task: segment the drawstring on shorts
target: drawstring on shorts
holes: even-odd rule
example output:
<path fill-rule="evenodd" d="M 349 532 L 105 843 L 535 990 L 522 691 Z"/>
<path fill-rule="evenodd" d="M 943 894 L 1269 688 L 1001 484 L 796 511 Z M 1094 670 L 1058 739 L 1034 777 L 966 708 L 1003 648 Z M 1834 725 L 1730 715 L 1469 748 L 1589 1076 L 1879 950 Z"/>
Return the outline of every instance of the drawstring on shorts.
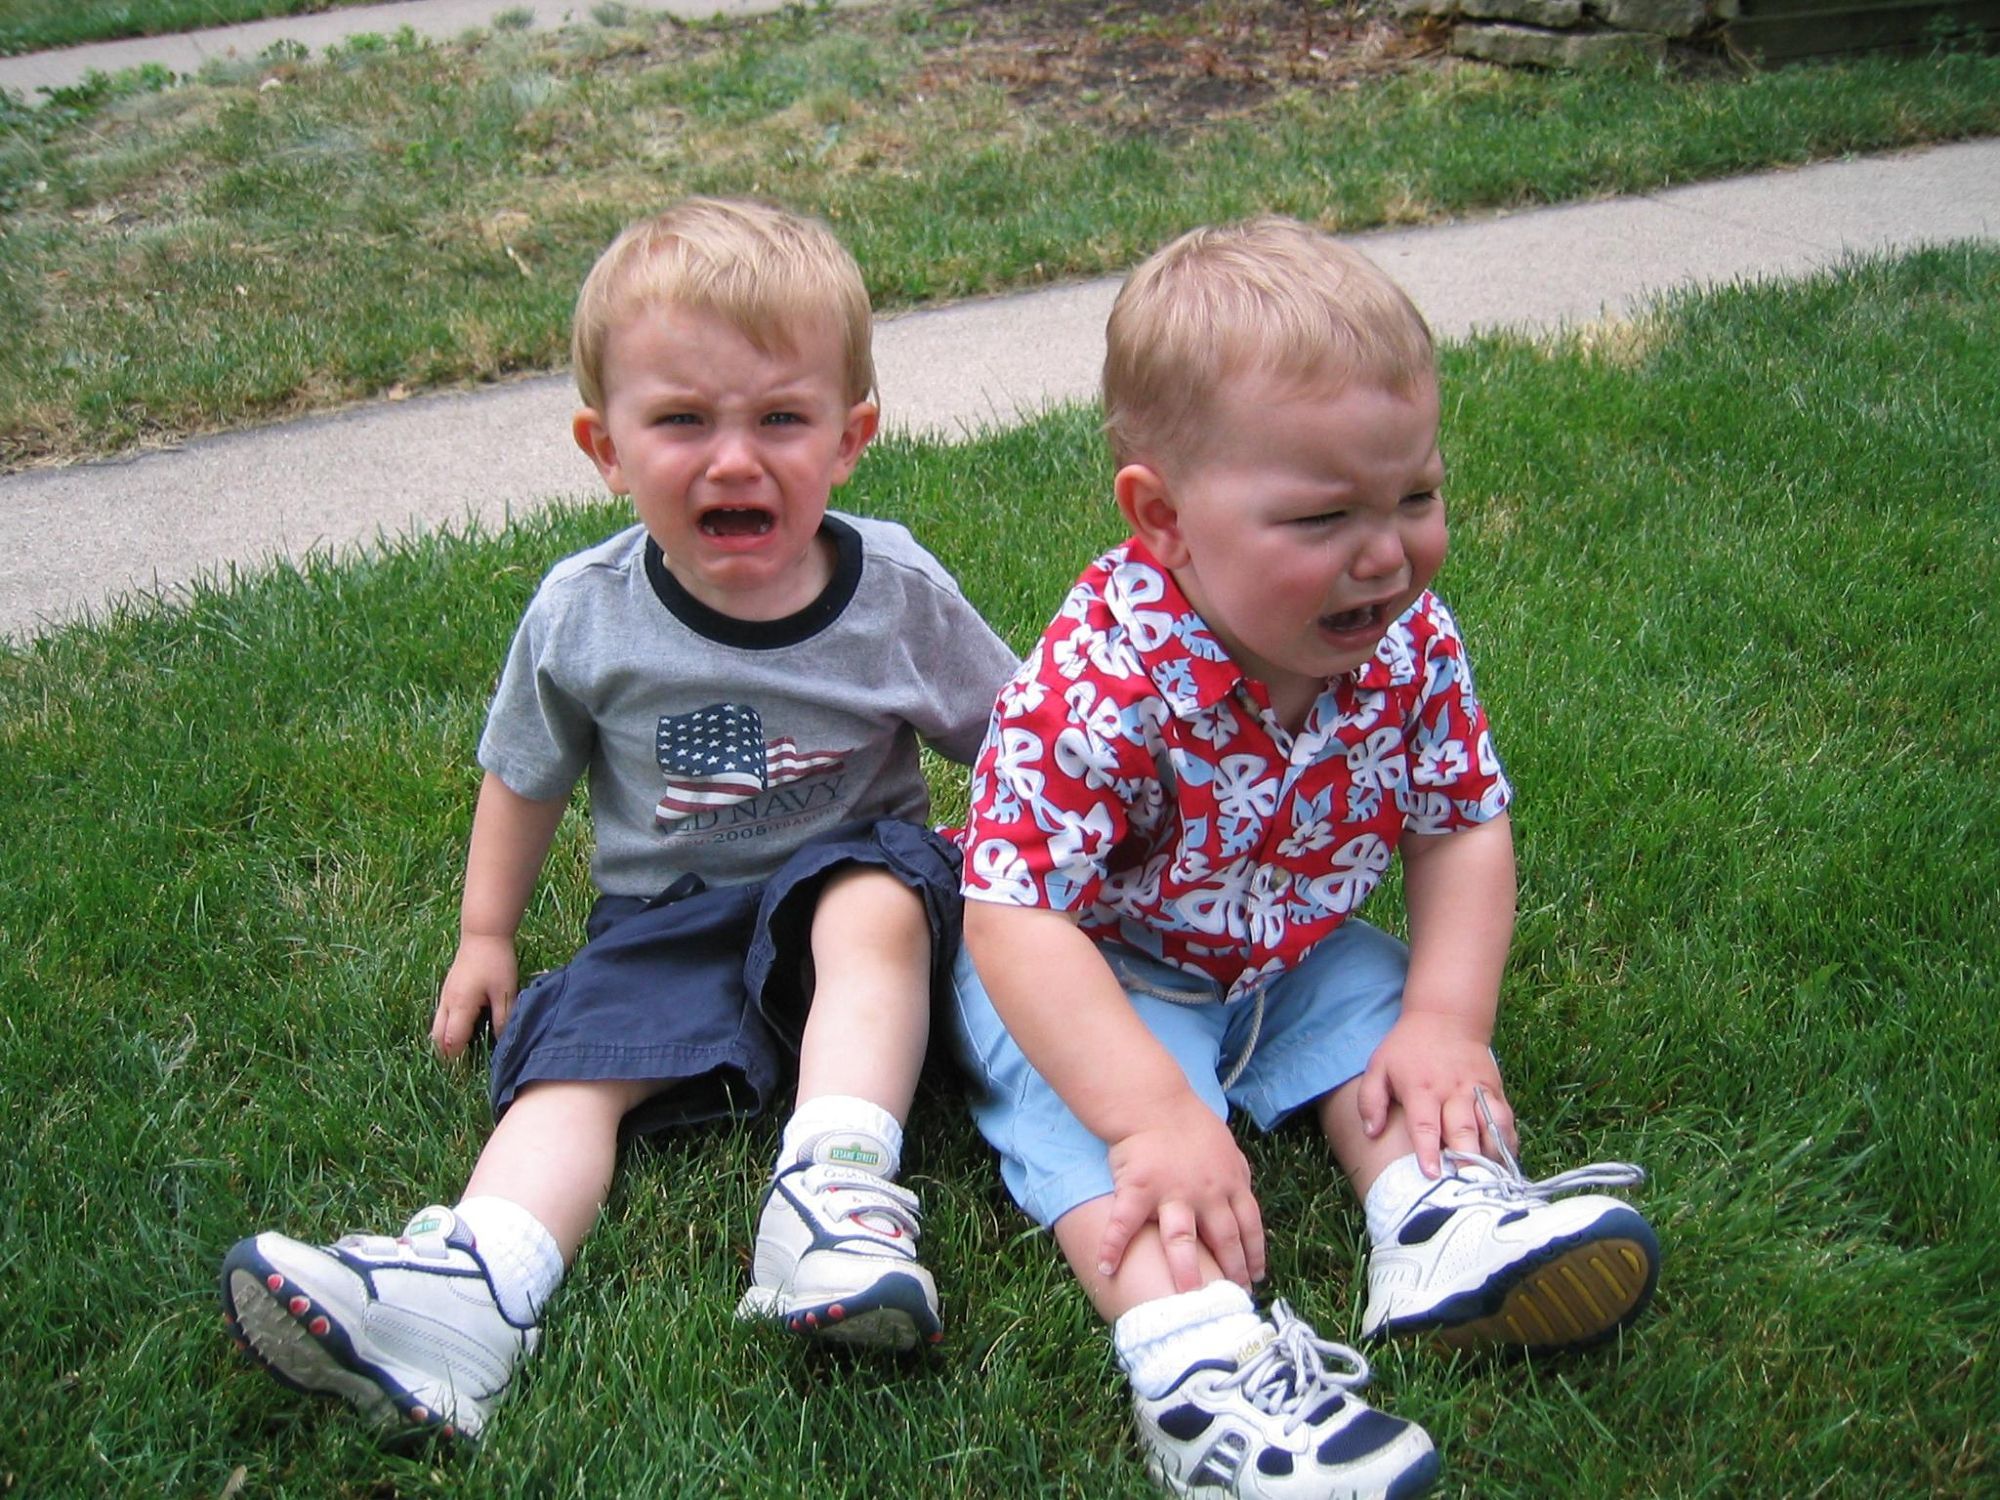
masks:
<path fill-rule="evenodd" d="M 1206 1005 L 1218 1003 L 1213 991 L 1172 988 L 1149 980 L 1143 981 L 1132 974 L 1114 956 L 1110 964 L 1122 985 L 1167 1003 L 1179 1005 Z M 1249 997 L 1252 1009 L 1249 1035 L 1242 1049 L 1220 1080 L 1225 1092 L 1237 1082 L 1251 1059 L 1260 1036 L 1265 1007 L 1266 983 L 1261 979 L 1254 987 Z M 1240 1000 L 1224 1004 L 1242 1004 Z"/>

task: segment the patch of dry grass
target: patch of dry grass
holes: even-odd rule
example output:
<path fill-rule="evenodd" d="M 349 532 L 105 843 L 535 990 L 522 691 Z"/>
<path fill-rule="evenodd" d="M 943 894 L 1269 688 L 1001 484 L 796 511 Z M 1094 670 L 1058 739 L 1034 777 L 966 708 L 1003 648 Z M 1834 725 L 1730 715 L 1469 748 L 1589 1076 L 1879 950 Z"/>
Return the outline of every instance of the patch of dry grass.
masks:
<path fill-rule="evenodd" d="M 1967 57 L 1734 80 L 1700 72 L 1570 79 L 1454 63 L 1378 8 L 1245 0 L 1086 4 L 1079 0 L 980 0 L 932 7 L 892 4 L 697 26 L 644 16 L 432 46 L 410 35 L 356 40 L 319 63 L 284 55 L 216 64 L 197 82 L 160 91 L 135 78 L 52 110 L 0 106 L 0 378 L 0 468 L 73 460 L 337 404 L 560 365 L 575 284 L 622 223 L 686 192 L 756 193 L 829 218 L 856 251 L 885 309 L 1121 268 L 1188 224 L 1266 210 L 1295 213 L 1344 231 L 1605 192 L 2000 127 L 2000 62 Z"/>

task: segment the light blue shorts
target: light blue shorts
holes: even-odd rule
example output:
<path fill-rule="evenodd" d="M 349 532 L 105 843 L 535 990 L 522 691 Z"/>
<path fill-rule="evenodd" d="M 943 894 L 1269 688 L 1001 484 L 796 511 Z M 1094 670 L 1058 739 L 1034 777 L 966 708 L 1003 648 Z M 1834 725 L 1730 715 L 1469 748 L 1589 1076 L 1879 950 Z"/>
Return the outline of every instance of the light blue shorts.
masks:
<path fill-rule="evenodd" d="M 1357 919 L 1346 920 L 1301 963 L 1266 986 L 1261 1017 L 1252 998 L 1221 1005 L 1222 987 L 1118 944 L 1100 944 L 1141 1019 L 1178 1062 L 1200 1098 L 1222 1119 L 1238 1108 L 1269 1132 L 1292 1113 L 1359 1075 L 1400 1014 L 1409 956 L 1403 943 Z M 1113 1191 L 1106 1144 L 1087 1129 L 1031 1066 L 1001 1022 L 964 950 L 953 965 L 951 1019 L 956 1054 L 970 1077 L 969 1098 L 978 1127 L 1001 1158 L 1003 1179 L 1016 1202 L 1042 1225 L 1051 1225 L 1069 1210 Z M 1160 998 L 1162 993 L 1198 998 L 1194 1004 Z M 1225 1087 L 1224 1079 L 1241 1063 L 1241 1073 Z"/>

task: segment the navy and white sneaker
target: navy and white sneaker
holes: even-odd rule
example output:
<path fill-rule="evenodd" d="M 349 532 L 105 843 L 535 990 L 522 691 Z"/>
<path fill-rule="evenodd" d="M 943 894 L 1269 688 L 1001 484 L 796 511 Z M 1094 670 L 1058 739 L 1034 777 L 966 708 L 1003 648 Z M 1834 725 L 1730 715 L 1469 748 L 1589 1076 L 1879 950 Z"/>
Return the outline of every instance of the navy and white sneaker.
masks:
<path fill-rule="evenodd" d="M 778 1172 L 764 1195 L 753 1261 L 752 1283 L 735 1310 L 739 1319 L 777 1322 L 794 1333 L 854 1345 L 903 1351 L 942 1340 L 942 1325 L 933 1277 L 917 1260 L 919 1230 L 917 1195 L 870 1172 L 834 1163 L 800 1161 Z"/>
<path fill-rule="evenodd" d="M 1232 1360 L 1198 1360 L 1158 1399 L 1134 1395 L 1135 1420 L 1151 1480 L 1172 1495 L 1228 1497 L 1232 1500 L 1401 1500 L 1427 1490 L 1437 1475 L 1439 1460 L 1423 1428 L 1370 1407 L 1353 1394 L 1369 1380 L 1367 1362 L 1351 1348 L 1322 1340 L 1280 1300 L 1261 1336 Z M 1328 1368 L 1327 1357 L 1338 1360 L 1342 1368 Z"/>
<path fill-rule="evenodd" d="M 1526 1178 L 1503 1145 L 1499 1161 L 1446 1149 L 1445 1173 L 1418 1196 L 1386 1237 L 1373 1244 L 1368 1263 L 1369 1296 L 1362 1323 L 1363 1338 L 1425 1334 L 1452 1348 L 1514 1347 L 1536 1354 L 1585 1347 L 1609 1338 L 1634 1321 L 1648 1304 L 1657 1282 L 1661 1254 L 1654 1231 L 1636 1209 L 1602 1193 L 1555 1199 L 1582 1188 L 1626 1186 L 1644 1179 L 1642 1168 L 1618 1161 L 1589 1165 L 1537 1181 Z"/>
<path fill-rule="evenodd" d="M 539 1328 L 514 1323 L 501 1310 L 472 1235 L 448 1208 L 432 1205 L 412 1218 L 399 1237 L 350 1235 L 327 1247 L 312 1246 L 272 1232 L 239 1241 L 224 1258 L 220 1284 L 227 1328 L 250 1357 L 289 1388 L 346 1400 L 377 1424 L 435 1430 L 446 1436 L 476 1438 L 521 1360 L 539 1344 Z"/>

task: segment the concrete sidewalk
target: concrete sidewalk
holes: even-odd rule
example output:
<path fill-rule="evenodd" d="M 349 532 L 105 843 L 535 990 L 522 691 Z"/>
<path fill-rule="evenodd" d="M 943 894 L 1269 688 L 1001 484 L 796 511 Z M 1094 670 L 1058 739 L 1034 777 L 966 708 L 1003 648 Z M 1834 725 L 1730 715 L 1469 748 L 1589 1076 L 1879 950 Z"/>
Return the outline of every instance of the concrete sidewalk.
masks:
<path fill-rule="evenodd" d="M 576 397 L 566 376 L 549 376 L 471 392 L 447 393 L 193 441 L 176 450 L 84 466 L 0 476 L 0 633 L 21 638 L 132 591 L 165 590 L 233 564 L 347 549 L 383 537 L 475 519 L 491 525 L 556 496 L 594 492 L 597 477 L 567 436 Z M 1362 235 L 1355 241 L 1403 284 L 1445 339 L 1501 327 L 1541 329 L 1627 314 L 1664 289 L 1807 274 L 1848 257 L 1958 239 L 2000 240 L 2000 141 L 1978 141 L 1431 228 Z M 1017 420 L 1052 403 L 1094 394 L 1103 324 L 1118 282 L 1112 278 L 883 319 L 876 341 L 886 427 L 951 436 Z"/>
<path fill-rule="evenodd" d="M 29 103 L 40 103 L 39 91 L 75 86 L 94 71 L 108 75 L 147 64 L 161 65 L 178 75 L 194 75 L 212 61 L 255 60 L 279 42 L 303 46 L 315 55 L 359 33 L 392 36 L 405 27 L 430 40 L 450 40 L 472 29 L 490 29 L 501 14 L 526 15 L 526 28 L 553 29 L 589 13 L 596 0 L 392 0 L 381 3 L 170 35 L 131 38 L 0 59 L 0 90 L 19 92 Z M 635 0 L 626 9 L 668 14 L 691 20 L 777 11 L 786 0 Z"/>

